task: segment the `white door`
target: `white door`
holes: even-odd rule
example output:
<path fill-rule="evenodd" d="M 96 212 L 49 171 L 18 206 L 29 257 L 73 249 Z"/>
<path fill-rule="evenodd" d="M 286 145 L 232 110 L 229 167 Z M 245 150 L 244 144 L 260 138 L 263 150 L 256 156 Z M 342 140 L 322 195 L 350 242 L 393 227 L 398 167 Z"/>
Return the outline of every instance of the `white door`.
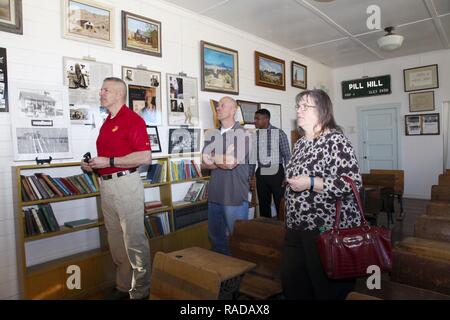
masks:
<path fill-rule="evenodd" d="M 368 172 L 372 169 L 399 169 L 399 161 L 398 112 L 396 107 L 375 107 L 362 108 L 358 111 L 359 133 L 359 160 L 361 172 Z"/>

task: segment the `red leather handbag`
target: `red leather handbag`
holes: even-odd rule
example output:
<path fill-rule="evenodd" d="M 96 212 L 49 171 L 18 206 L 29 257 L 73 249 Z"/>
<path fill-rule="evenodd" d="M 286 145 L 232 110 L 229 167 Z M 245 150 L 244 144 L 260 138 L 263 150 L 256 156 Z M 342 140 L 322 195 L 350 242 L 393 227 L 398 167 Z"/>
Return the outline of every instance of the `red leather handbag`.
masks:
<path fill-rule="evenodd" d="M 367 268 L 372 265 L 376 265 L 383 271 L 390 271 L 392 264 L 391 231 L 385 228 L 370 226 L 365 219 L 361 200 L 356 186 L 353 180 L 343 175 L 342 179 L 350 184 L 358 205 L 361 217 L 361 226 L 352 228 L 340 229 L 339 225 L 341 214 L 341 209 L 342 203 L 340 199 L 336 202 L 336 213 L 335 222 L 333 228 L 320 234 L 317 240 L 318 251 L 325 271 L 330 279 L 346 279 L 362 277 L 368 275 Z"/>

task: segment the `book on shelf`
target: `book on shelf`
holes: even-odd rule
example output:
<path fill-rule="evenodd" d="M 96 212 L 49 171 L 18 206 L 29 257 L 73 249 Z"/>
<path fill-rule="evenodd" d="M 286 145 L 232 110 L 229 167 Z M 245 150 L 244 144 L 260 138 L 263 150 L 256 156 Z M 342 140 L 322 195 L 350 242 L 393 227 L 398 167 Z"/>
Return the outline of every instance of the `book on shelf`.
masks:
<path fill-rule="evenodd" d="M 145 165 L 141 166 L 138 168 L 139 174 L 141 179 L 147 182 L 154 183 L 163 183 L 167 182 L 166 175 L 167 177 L 167 172 L 166 165 L 167 161 L 161 160 L 157 160 L 157 161 L 149 165 Z"/>
<path fill-rule="evenodd" d="M 145 210 L 148 210 L 158 208 L 163 206 L 163 205 L 161 201 L 147 201 L 149 202 L 145 202 L 144 205 Z"/>
<path fill-rule="evenodd" d="M 65 222 L 64 225 L 65 226 L 69 228 L 73 228 L 80 227 L 96 223 L 96 220 L 90 219 L 84 218 L 86 219 L 82 219 L 71 221 Z"/>
<path fill-rule="evenodd" d="M 25 224 L 25 232 L 26 236 L 29 236 L 41 234 L 49 232 L 58 231 L 60 228 L 52 209 L 50 204 L 44 204 L 42 205 L 38 205 L 38 208 L 34 207 L 23 209 Z"/>
<path fill-rule="evenodd" d="M 194 160 L 181 160 L 171 161 L 171 176 L 173 181 L 176 181 L 192 179 L 202 177 L 202 174 L 200 169 L 200 165 L 194 162 Z"/>
<path fill-rule="evenodd" d="M 198 182 L 194 182 L 196 183 L 192 183 L 190 187 L 183 200 L 186 201 L 193 202 L 197 201 L 197 200 L 205 185 L 204 183 Z"/>
<path fill-rule="evenodd" d="M 158 214 L 146 215 L 144 218 L 144 225 L 146 229 L 147 233 L 150 238 L 155 237 L 161 236 L 162 235 L 166 235 L 170 233 L 170 229 L 169 216 L 168 212 L 163 212 Z"/>

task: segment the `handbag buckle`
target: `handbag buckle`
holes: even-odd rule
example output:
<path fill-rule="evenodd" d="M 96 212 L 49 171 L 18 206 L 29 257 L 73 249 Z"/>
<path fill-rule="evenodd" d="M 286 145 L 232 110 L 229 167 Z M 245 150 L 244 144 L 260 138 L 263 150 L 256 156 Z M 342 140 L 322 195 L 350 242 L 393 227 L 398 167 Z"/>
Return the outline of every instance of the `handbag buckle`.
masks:
<path fill-rule="evenodd" d="M 358 235 L 357 236 L 349 237 L 345 237 L 343 238 L 343 242 L 345 246 L 350 248 L 359 246 L 362 244 L 363 238 L 362 236 Z"/>

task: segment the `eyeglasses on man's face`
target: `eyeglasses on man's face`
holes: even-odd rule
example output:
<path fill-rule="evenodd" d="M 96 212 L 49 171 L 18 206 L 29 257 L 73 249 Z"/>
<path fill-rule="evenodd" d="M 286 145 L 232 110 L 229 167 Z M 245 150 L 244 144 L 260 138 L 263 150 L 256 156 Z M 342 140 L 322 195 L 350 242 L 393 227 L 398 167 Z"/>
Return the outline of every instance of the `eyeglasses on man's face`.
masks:
<path fill-rule="evenodd" d="M 316 106 L 312 105 L 304 104 L 306 103 L 303 103 L 295 105 L 295 109 L 298 110 L 300 109 L 302 111 L 307 111 L 309 109 L 316 108 Z"/>

